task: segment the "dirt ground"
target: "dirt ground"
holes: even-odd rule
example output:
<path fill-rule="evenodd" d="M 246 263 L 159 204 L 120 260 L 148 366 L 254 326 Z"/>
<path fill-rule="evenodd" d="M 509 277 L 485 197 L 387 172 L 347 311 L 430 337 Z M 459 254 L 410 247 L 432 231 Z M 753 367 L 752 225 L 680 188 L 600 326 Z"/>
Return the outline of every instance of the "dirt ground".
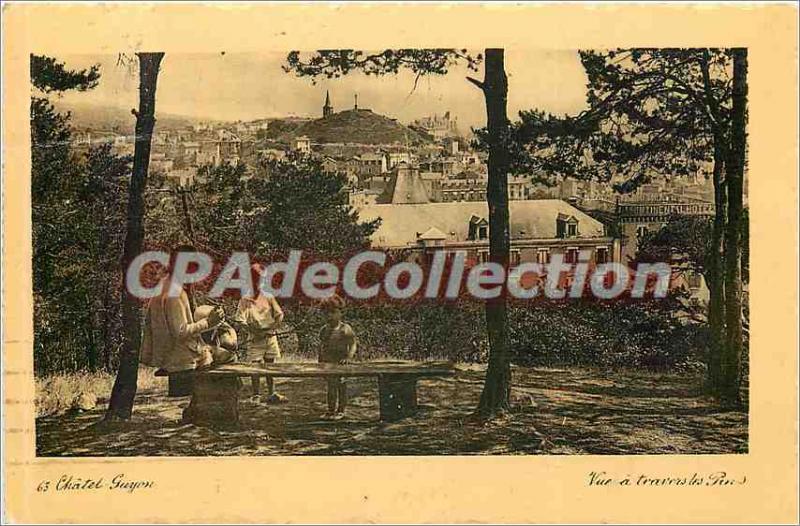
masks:
<path fill-rule="evenodd" d="M 294 455 L 439 455 L 462 454 L 664 454 L 747 453 L 748 443 L 748 414 L 743 411 L 720 411 L 699 393 L 700 379 L 688 374 L 658 374 L 640 371 L 607 371 L 582 369 L 514 368 L 514 411 L 507 417 L 482 424 L 470 417 L 480 395 L 484 371 L 476 367 L 464 367 L 455 378 L 423 380 L 419 383 L 420 414 L 397 423 L 385 424 L 379 421 L 376 379 L 349 379 L 350 404 L 346 420 L 332 422 L 319 419 L 325 408 L 325 385 L 322 379 L 278 379 L 278 390 L 289 398 L 285 405 L 267 405 L 250 399 L 249 380 L 245 380 L 241 401 L 241 426 L 236 431 L 217 431 L 179 422 L 182 408 L 188 406 L 188 398 L 167 398 L 165 380 L 139 391 L 132 421 L 105 426 L 97 426 L 107 404 L 102 399 L 94 410 L 37 419 L 37 452 L 39 456 L 115 456 Z"/>

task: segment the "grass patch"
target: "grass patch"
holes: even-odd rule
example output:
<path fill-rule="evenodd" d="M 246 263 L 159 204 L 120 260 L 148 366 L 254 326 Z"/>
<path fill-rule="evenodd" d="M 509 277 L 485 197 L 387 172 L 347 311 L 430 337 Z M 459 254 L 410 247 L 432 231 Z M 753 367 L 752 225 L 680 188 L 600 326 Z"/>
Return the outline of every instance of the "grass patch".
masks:
<path fill-rule="evenodd" d="M 35 394 L 36 417 L 57 415 L 79 407 L 82 403 L 95 404 L 99 405 L 107 402 L 110 396 L 115 376 L 105 371 L 81 371 L 68 373 L 58 373 L 36 378 Z M 138 376 L 138 389 L 143 390 L 149 389 L 164 380 L 153 376 L 154 368 L 141 367 Z"/>

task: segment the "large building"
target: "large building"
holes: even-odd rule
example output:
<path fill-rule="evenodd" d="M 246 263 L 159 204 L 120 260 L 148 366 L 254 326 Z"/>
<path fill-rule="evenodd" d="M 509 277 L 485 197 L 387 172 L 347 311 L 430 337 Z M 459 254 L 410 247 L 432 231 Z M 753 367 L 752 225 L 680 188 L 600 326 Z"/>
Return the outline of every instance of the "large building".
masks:
<path fill-rule="evenodd" d="M 362 207 L 358 217 L 364 221 L 380 218 L 382 223 L 371 238 L 373 247 L 381 249 L 410 249 L 424 255 L 436 250 L 454 251 L 465 250 L 469 261 L 480 262 L 488 260 L 489 247 L 488 234 L 488 208 L 485 202 L 448 202 L 398 205 L 380 204 Z M 603 224 L 562 200 L 541 200 L 513 201 L 509 203 L 511 238 L 511 263 L 532 262 L 547 263 L 554 254 L 562 254 L 567 262 L 577 262 L 580 254 L 592 262 L 601 263 L 621 260 L 619 240 L 606 235 Z"/>
<path fill-rule="evenodd" d="M 419 204 L 429 203 L 430 201 L 426 186 L 421 176 L 418 168 L 403 162 L 396 166 L 392 172 L 383 190 L 382 194 L 378 199 L 379 203 L 398 205 Z"/>
<path fill-rule="evenodd" d="M 442 116 L 436 115 L 429 116 L 416 120 L 411 124 L 424 130 L 430 135 L 436 139 L 443 139 L 449 137 L 458 136 L 458 131 L 457 120 L 447 111 Z"/>
<path fill-rule="evenodd" d="M 623 244 L 622 256 L 626 260 L 633 259 L 636 255 L 640 238 L 649 232 L 655 232 L 662 228 L 672 217 L 681 216 L 713 217 L 715 208 L 714 204 L 705 201 L 686 199 L 669 195 L 662 195 L 661 197 L 648 200 L 618 201 L 616 205 L 616 220 L 622 236 Z"/>

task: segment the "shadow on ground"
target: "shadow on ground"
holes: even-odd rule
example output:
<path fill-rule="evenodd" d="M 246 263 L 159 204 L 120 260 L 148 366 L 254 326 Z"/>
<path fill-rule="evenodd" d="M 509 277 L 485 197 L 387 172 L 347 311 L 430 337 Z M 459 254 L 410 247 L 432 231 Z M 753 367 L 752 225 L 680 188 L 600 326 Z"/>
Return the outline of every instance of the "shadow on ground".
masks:
<path fill-rule="evenodd" d="M 278 455 L 444 455 L 467 454 L 668 454 L 747 453 L 747 412 L 717 410 L 699 391 L 699 379 L 691 376 L 630 371 L 603 372 L 599 370 L 519 368 L 514 370 L 514 410 L 510 417 L 484 424 L 470 418 L 481 392 L 484 371 L 472 367 L 451 378 L 420 381 L 419 396 L 423 409 L 416 417 L 387 425 L 378 421 L 377 381 L 369 379 L 349 379 L 350 403 L 346 420 L 332 422 L 319 419 L 325 408 L 325 381 L 318 379 L 278 379 L 278 388 L 290 401 L 277 407 L 249 400 L 250 387 L 247 379 L 242 395 L 240 428 L 232 431 L 219 431 L 180 423 L 181 410 L 188 405 L 188 398 L 166 398 L 166 381 L 138 394 L 132 421 L 98 427 L 105 404 L 91 411 L 37 419 L 37 455 L 42 456 L 135 456 Z"/>

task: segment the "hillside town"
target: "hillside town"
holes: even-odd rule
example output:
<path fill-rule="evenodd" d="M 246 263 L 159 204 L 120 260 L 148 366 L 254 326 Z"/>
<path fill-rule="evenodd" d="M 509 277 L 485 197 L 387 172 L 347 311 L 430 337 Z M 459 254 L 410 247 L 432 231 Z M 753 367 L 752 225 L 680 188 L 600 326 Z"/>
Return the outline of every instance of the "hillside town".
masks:
<path fill-rule="evenodd" d="M 202 166 L 244 165 L 246 177 L 270 176 L 257 170 L 265 159 L 283 159 L 292 154 L 307 155 L 319 160 L 324 171 L 342 175 L 347 180 L 348 202 L 364 221 L 381 218 L 381 226 L 372 236 L 373 247 L 381 249 L 413 249 L 422 254 L 435 250 L 466 250 L 474 262 L 488 261 L 487 154 L 474 148 L 468 131 L 459 129 L 456 116 L 447 111 L 422 117 L 406 125 L 360 105 L 356 94 L 351 107 L 336 111 L 330 91 L 325 92 L 319 116 L 261 119 L 244 122 L 196 122 L 183 127 L 155 128 L 149 169 L 169 186 L 188 190 L 203 173 Z M 594 264 L 631 261 L 636 255 L 637 241 L 647 232 L 657 230 L 675 215 L 714 216 L 713 191 L 710 179 L 700 174 L 693 177 L 656 179 L 627 195 L 615 192 L 612 184 L 565 177 L 552 186 L 533 182 L 535 178 L 525 175 L 510 175 L 508 180 L 511 220 L 511 263 L 533 262 L 548 263 L 554 254 L 561 254 L 568 264 L 587 259 Z M 131 136 L 107 130 L 85 129 L 76 134 L 78 148 L 99 142 L 111 142 L 116 153 L 131 156 L 135 147 Z M 689 275 L 685 280 L 694 296 L 707 300 L 707 290 L 699 275 Z"/>

